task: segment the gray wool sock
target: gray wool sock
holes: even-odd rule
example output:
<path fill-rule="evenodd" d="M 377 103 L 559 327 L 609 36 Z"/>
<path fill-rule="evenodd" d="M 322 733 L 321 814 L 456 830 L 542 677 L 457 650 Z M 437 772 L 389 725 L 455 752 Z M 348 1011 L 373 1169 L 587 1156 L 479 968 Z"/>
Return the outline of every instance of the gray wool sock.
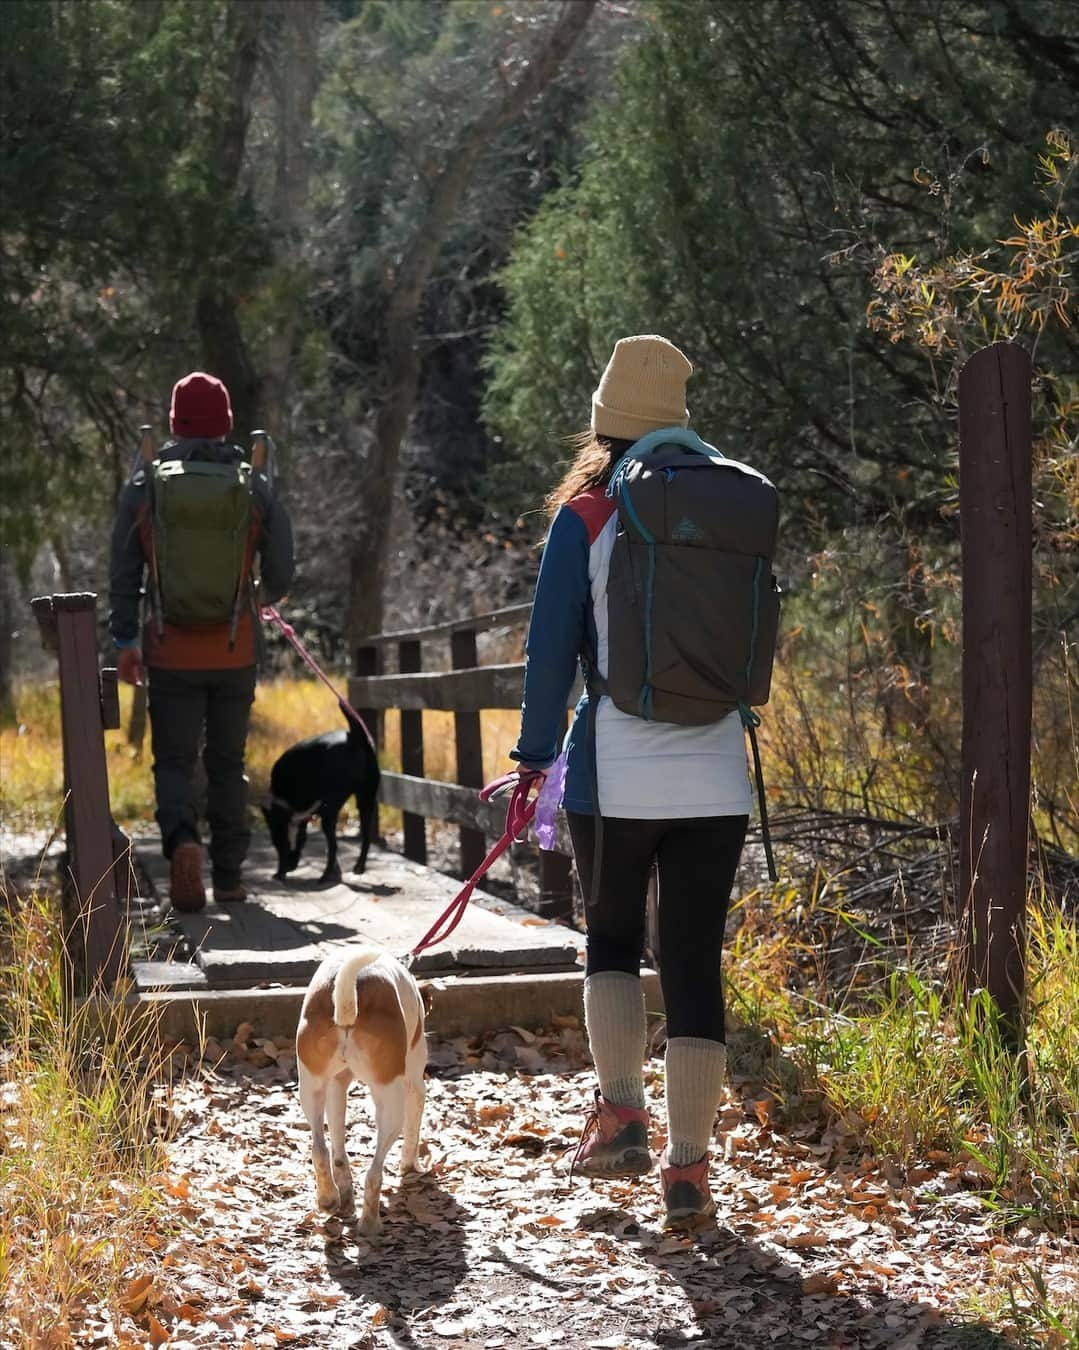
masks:
<path fill-rule="evenodd" d="M 643 993 L 639 977 L 618 971 L 604 971 L 587 977 L 584 986 L 585 1023 L 603 1098 L 613 1104 L 643 1109 L 645 1104 L 642 1073 L 646 1036 L 646 1019 Z"/>
<path fill-rule="evenodd" d="M 715 1117 L 724 1085 L 726 1066 L 726 1046 L 721 1042 L 697 1037 L 679 1037 L 668 1040 L 666 1050 L 666 1096 L 668 1119 L 668 1161 L 676 1167 L 684 1167 L 707 1155 L 713 1132 Z"/>

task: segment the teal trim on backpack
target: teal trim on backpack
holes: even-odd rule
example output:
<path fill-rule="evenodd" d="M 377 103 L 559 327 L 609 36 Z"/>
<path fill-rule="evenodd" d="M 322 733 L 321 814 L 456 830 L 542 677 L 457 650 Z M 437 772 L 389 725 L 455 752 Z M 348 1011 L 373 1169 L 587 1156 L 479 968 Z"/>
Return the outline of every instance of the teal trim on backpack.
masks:
<path fill-rule="evenodd" d="M 652 681 L 653 669 L 653 618 L 656 551 L 654 540 L 648 539 L 648 570 L 645 593 L 645 673 L 639 701 L 642 719 L 649 721 L 653 720 L 654 696 Z"/>
<path fill-rule="evenodd" d="M 758 557 L 756 564 L 753 582 L 753 607 L 749 651 L 746 669 L 746 691 L 748 697 L 752 674 L 752 668 L 759 625 L 759 599 L 760 581 L 764 559 Z"/>
<path fill-rule="evenodd" d="M 620 495 L 621 500 L 624 504 L 630 520 L 643 542 L 652 547 L 655 543 L 654 537 L 642 523 L 636 511 L 629 493 L 629 489 L 623 486 Z"/>

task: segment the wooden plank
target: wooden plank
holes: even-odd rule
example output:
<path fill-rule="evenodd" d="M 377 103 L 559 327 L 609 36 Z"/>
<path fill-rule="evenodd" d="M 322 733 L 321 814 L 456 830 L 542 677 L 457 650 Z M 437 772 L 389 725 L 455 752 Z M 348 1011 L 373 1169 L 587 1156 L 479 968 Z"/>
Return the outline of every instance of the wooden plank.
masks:
<path fill-rule="evenodd" d="M 487 631 L 494 628 L 527 623 L 531 613 L 531 601 L 521 604 L 505 607 L 487 613 L 408 631 L 388 632 L 366 637 L 362 641 L 363 645 L 382 646 L 409 640 L 425 641 L 450 636 L 459 631 L 470 630 L 474 632 Z"/>
<path fill-rule="evenodd" d="M 67 795 L 65 810 L 70 877 L 76 906 L 75 930 L 68 935 L 71 944 L 81 953 L 82 976 L 87 986 L 110 988 L 118 976 L 125 953 L 123 919 L 116 892 L 112 829 L 98 672 L 95 594 L 55 595 L 51 601 L 56 623 L 60 676 L 62 734 Z"/>
<path fill-rule="evenodd" d="M 384 771 L 380 785 L 381 800 L 386 804 L 427 817 L 481 830 L 492 840 L 498 838 L 505 828 L 506 798 L 500 798 L 492 802 L 482 802 L 474 789 L 455 784 Z M 556 852 L 572 855 L 572 845 L 564 816 L 560 815 L 556 824 Z"/>
<path fill-rule="evenodd" d="M 424 709 L 452 711 L 472 711 L 478 709 L 520 709 L 523 693 L 524 663 L 484 666 L 468 670 L 371 677 L 352 677 L 349 686 L 349 698 L 358 708 L 361 702 L 380 708 Z M 581 692 L 581 683 L 578 677 L 567 699 L 567 708 L 574 707 Z"/>
<path fill-rule="evenodd" d="M 424 771 L 422 711 L 406 709 L 403 705 L 400 715 L 400 739 L 402 768 L 405 773 L 423 778 Z M 418 863 L 426 863 L 427 855 L 424 815 L 406 811 L 403 817 L 403 851 L 406 857 Z M 398 651 L 398 665 L 402 674 L 420 672 L 422 663 L 421 644 L 417 639 L 399 642 Z"/>
<path fill-rule="evenodd" d="M 523 687 L 523 664 L 481 666 L 470 670 L 413 674 L 385 675 L 377 677 L 354 677 L 350 682 L 350 698 L 357 707 L 361 701 L 374 707 L 422 710 L 470 711 L 483 708 L 520 708 Z"/>
<path fill-rule="evenodd" d="M 1030 358 L 1016 343 L 997 343 L 975 354 L 965 363 L 959 378 L 960 477 L 959 481 L 963 594 L 962 699 L 962 768 L 960 825 L 960 891 L 967 917 L 966 979 L 968 990 L 986 988 L 1018 1036 L 1024 988 L 1027 854 L 1029 811 L 1032 678 L 1031 599 L 1032 512 Z"/>
<path fill-rule="evenodd" d="M 483 787 L 482 736 L 479 709 L 470 711 L 458 711 L 454 712 L 457 780 L 459 784 L 475 788 Z M 460 855 L 460 872 L 463 879 L 471 876 L 481 863 L 486 853 L 484 832 L 462 824 L 459 833 Z M 478 666 L 476 631 L 470 628 L 451 633 L 451 658 L 454 669 L 470 669 Z"/>
<path fill-rule="evenodd" d="M 350 876 L 335 885 L 319 886 L 322 857 L 305 857 L 299 870 L 283 882 L 270 876 L 277 857 L 265 834 L 255 835 L 247 860 L 254 898 L 243 905 L 208 905 L 198 913 L 173 915 L 211 988 L 273 980 L 290 983 L 306 981 L 327 952 L 367 941 L 402 955 L 417 940 L 456 894 L 460 882 L 403 859 L 399 854 L 373 850 L 363 876 Z M 497 898 L 478 890 L 453 936 L 418 957 L 416 970 L 449 971 L 562 967 L 575 964 L 582 938 L 559 926 L 523 922 L 519 907 L 509 904 L 505 915 Z M 153 848 L 145 860 L 159 892 L 167 886 L 167 866 Z"/>

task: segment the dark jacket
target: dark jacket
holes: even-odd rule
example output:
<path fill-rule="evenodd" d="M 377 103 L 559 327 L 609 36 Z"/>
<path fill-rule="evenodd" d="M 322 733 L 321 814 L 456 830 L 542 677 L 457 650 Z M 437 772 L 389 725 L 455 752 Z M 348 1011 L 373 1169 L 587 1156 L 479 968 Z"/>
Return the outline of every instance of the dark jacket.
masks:
<path fill-rule="evenodd" d="M 112 535 L 110 570 L 110 631 L 118 647 L 134 645 L 140 638 L 140 605 L 150 548 L 150 513 L 145 471 L 140 465 L 122 492 Z M 229 623 L 179 627 L 166 623 L 160 636 L 149 622 L 143 632 L 145 664 L 170 669 L 207 670 L 237 668 L 256 663 L 256 618 L 251 604 L 243 606 L 234 643 L 230 644 Z M 291 521 L 282 503 L 273 496 L 264 473 L 255 474 L 253 488 L 252 545 L 259 562 L 259 604 L 274 604 L 286 594 L 295 571 Z M 206 459 L 239 464 L 245 457 L 241 449 L 221 441 L 180 440 L 167 443 L 158 454 L 164 459 Z"/>

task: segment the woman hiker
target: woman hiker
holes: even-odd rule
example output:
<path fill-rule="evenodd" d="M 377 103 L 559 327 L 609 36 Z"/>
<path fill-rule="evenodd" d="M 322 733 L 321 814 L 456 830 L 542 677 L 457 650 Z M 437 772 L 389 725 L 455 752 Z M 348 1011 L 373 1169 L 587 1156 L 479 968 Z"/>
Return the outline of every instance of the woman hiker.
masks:
<path fill-rule="evenodd" d="M 590 711 L 587 693 L 578 705 L 568 740 L 564 803 L 585 903 L 587 962 L 584 996 L 585 1022 L 599 1083 L 577 1152 L 574 1169 L 592 1178 L 618 1178 L 651 1170 L 642 1070 L 646 1046 L 646 1017 L 639 973 L 644 944 L 647 887 L 653 863 L 658 866 L 661 975 L 667 1020 L 666 1075 L 667 1142 L 660 1164 L 668 1227 L 695 1227 L 716 1210 L 708 1182 L 708 1151 L 726 1070 L 724 1002 L 720 965 L 728 903 L 745 836 L 751 799 L 741 723 L 737 711 L 707 725 L 687 726 L 633 716 L 601 694 Z M 618 526 L 616 503 L 605 494 L 614 466 L 631 445 L 652 430 L 687 427 L 685 388 L 693 367 L 682 351 L 660 336 L 626 337 L 617 343 L 592 399 L 591 425 L 567 474 L 546 500 L 551 519 L 535 593 L 529 632 L 521 733 L 512 755 L 522 775 L 547 769 L 558 756 L 566 702 L 581 658 L 588 684 L 590 671 L 608 677 L 608 574 Z"/>

